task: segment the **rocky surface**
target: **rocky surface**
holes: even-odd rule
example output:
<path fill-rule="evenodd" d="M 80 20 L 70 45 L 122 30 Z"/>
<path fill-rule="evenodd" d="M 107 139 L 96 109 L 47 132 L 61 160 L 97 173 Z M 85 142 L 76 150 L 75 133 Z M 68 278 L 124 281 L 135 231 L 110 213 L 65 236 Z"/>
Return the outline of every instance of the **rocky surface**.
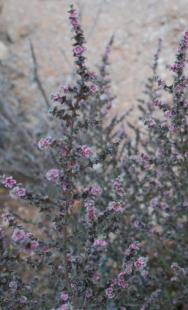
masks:
<path fill-rule="evenodd" d="M 27 110 L 30 120 L 35 121 L 35 115 L 30 115 L 31 110 L 37 113 L 40 105 L 40 111 L 45 111 L 42 98 L 33 79 L 33 66 L 29 41 L 32 41 L 39 66 L 39 74 L 48 97 L 58 84 L 67 79 L 72 70 L 71 38 L 67 12 L 70 3 L 74 2 L 79 9 L 83 26 L 86 32 L 88 51 L 87 50 L 88 61 L 93 69 L 99 61 L 104 48 L 112 33 L 115 33 L 115 42 L 111 57 L 111 75 L 114 82 L 113 86 L 119 102 L 117 110 L 122 111 L 129 106 L 136 105 L 136 100 L 141 94 L 146 79 L 150 72 L 150 65 L 157 46 L 158 37 L 163 39 L 163 48 L 160 63 L 161 68 L 172 61 L 180 35 L 188 26 L 188 4 L 187 0 L 106 0 L 82 0 L 78 1 L 58 0 L 0 0 L 0 62 L 7 80 L 11 83 L 10 91 L 12 96 L 18 98 L 20 103 L 19 108 L 21 112 Z"/>

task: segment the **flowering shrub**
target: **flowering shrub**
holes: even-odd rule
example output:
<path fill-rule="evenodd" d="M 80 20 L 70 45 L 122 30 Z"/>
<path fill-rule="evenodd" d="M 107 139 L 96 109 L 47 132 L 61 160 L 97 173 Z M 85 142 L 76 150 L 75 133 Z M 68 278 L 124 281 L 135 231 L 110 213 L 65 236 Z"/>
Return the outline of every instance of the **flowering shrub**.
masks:
<path fill-rule="evenodd" d="M 124 121 L 129 112 L 120 117 L 115 116 L 109 123 L 108 113 L 112 106 L 114 97 L 111 92 L 111 82 L 108 74 L 109 54 L 113 41 L 112 37 L 105 51 L 97 74 L 90 71 L 86 65 L 84 35 L 75 10 L 71 5 L 69 16 L 73 34 L 73 54 L 76 72 L 76 77 L 73 83 L 60 88 L 58 92 L 52 96 L 52 101 L 49 113 L 58 119 L 59 129 L 53 138 L 49 135 L 40 139 L 37 147 L 53 159 L 44 174 L 43 183 L 40 194 L 17 182 L 12 176 L 2 176 L 1 184 L 10 191 L 10 196 L 15 199 L 21 199 L 28 203 L 28 208 L 32 205 L 38 209 L 38 216 L 34 230 L 18 216 L 10 212 L 2 214 L 2 223 L 0 231 L 1 269 L 1 309 L 89 310 L 96 309 L 118 310 L 135 309 L 182 309 L 186 304 L 187 294 L 187 270 L 185 265 L 187 252 L 185 245 L 186 212 L 188 192 L 187 170 L 188 162 L 187 79 L 184 74 L 188 41 L 188 33 L 184 34 L 178 49 L 175 64 L 170 67 L 174 74 L 173 84 L 169 85 L 157 77 L 157 64 L 160 48 L 156 54 L 153 69 L 153 77 L 148 81 L 146 93 L 149 99 L 140 100 L 141 118 L 145 124 L 145 128 L 136 128 L 127 121 L 128 125 L 134 134 L 129 137 L 124 128 Z M 168 97 L 162 97 L 163 91 L 168 93 Z M 156 108 L 162 113 L 155 113 Z"/>

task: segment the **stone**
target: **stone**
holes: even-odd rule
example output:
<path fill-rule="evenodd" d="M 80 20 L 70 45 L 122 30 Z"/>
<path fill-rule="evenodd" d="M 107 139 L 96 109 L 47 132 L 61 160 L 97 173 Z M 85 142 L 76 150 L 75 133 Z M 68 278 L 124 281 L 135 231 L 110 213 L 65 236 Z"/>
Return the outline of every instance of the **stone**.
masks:
<path fill-rule="evenodd" d="M 20 39 L 23 38 L 27 37 L 30 33 L 32 31 L 31 26 L 23 24 L 24 25 L 12 26 L 14 25 L 9 25 L 8 29 L 7 30 L 7 34 L 8 38 L 10 41 L 10 42 L 14 43 Z"/>
<path fill-rule="evenodd" d="M 4 43 L 5 42 L 0 41 L 0 61 L 2 61 L 6 59 L 7 59 L 8 55 L 8 51 L 9 53 L 8 48 Z"/>

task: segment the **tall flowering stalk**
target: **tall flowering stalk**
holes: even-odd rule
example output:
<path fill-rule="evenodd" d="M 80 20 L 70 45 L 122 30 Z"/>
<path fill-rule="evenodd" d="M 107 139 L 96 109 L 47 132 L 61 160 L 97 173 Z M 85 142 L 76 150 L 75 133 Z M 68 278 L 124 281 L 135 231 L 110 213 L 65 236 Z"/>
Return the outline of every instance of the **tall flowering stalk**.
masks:
<path fill-rule="evenodd" d="M 38 146 L 40 150 L 46 152 L 51 151 L 54 157 L 54 166 L 50 167 L 44 176 L 46 184 L 45 188 L 52 187 L 47 196 L 45 192 L 39 194 L 33 193 L 18 183 L 11 177 L 2 176 L 2 184 L 10 190 L 11 197 L 25 200 L 36 206 L 43 215 L 38 227 L 42 227 L 42 233 L 44 240 L 35 237 L 14 218 L 7 214 L 5 217 L 8 224 L 13 230 L 12 235 L 12 241 L 16 250 L 26 255 L 24 266 L 28 264 L 35 271 L 31 287 L 27 289 L 27 285 L 19 276 L 19 272 L 12 272 L 9 265 L 10 276 L 9 285 L 18 303 L 26 305 L 31 309 L 50 309 L 53 305 L 58 309 L 74 310 L 101 307 L 105 309 L 112 301 L 119 306 L 123 302 L 120 297 L 127 289 L 133 277 L 139 277 L 141 272 L 146 266 L 147 259 L 139 256 L 140 246 L 136 244 L 122 244 L 118 251 L 122 258 L 118 260 L 117 268 L 110 270 L 110 259 L 117 260 L 110 253 L 114 242 L 110 238 L 110 231 L 116 229 L 117 220 L 125 211 L 125 204 L 114 201 L 107 206 L 104 199 L 106 189 L 93 182 L 84 188 L 81 180 L 87 180 L 87 174 L 91 175 L 97 164 L 102 166 L 112 153 L 111 146 L 108 145 L 101 150 L 93 139 L 87 141 L 87 133 L 95 121 L 95 114 L 92 119 L 87 119 L 82 112 L 84 106 L 99 98 L 99 90 L 102 104 L 107 88 L 103 82 L 106 77 L 105 69 L 101 69 L 99 78 L 87 68 L 85 53 L 85 38 L 75 10 L 72 5 L 69 12 L 69 19 L 72 27 L 73 39 L 73 55 L 76 68 L 76 78 L 73 84 L 60 87 L 59 91 L 52 96 L 52 105 L 49 112 L 60 121 L 61 131 L 54 139 L 49 136 L 40 139 Z M 107 48 L 103 62 L 106 67 L 111 40 Z M 35 290 L 35 286 L 42 290 L 48 290 L 40 296 Z M 49 277 L 49 281 L 42 282 L 43 274 Z M 2 302 L 7 306 L 8 302 L 5 297 Z"/>

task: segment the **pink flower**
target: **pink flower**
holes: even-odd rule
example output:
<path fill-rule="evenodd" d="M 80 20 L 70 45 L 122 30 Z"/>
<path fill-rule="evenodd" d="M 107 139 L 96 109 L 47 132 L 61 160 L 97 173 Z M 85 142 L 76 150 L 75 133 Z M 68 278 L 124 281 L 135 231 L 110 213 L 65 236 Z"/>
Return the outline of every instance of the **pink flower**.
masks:
<path fill-rule="evenodd" d="M 101 196 L 102 190 L 100 186 L 96 185 L 94 187 L 93 185 L 90 189 L 90 192 L 93 196 L 97 198 Z"/>
<path fill-rule="evenodd" d="M 153 127 L 157 124 L 156 123 L 154 119 L 149 119 L 147 122 L 148 128 L 155 128 Z"/>
<path fill-rule="evenodd" d="M 133 243 L 128 247 L 131 249 L 136 251 L 139 250 L 139 246 L 138 243 Z"/>
<path fill-rule="evenodd" d="M 94 244 L 94 248 L 95 247 L 98 249 L 102 249 L 106 247 L 107 243 L 105 240 L 100 239 L 96 239 L 94 242 L 93 246 Z"/>
<path fill-rule="evenodd" d="M 92 282 L 95 283 L 99 281 L 101 277 L 99 273 L 97 272 L 95 272 L 92 277 Z"/>
<path fill-rule="evenodd" d="M 81 56 L 82 54 L 85 50 L 85 48 L 79 45 L 76 45 L 73 49 L 74 55 L 77 56 Z"/>
<path fill-rule="evenodd" d="M 24 198 L 26 195 L 26 189 L 24 188 L 22 188 L 18 186 L 14 187 L 10 192 L 11 199 L 12 198 L 14 199 L 19 198 Z"/>
<path fill-rule="evenodd" d="M 177 85 L 175 89 L 177 93 L 178 91 L 178 93 L 181 92 L 182 88 L 180 85 L 179 85 Z"/>
<path fill-rule="evenodd" d="M 87 218 L 88 222 L 92 222 L 96 220 L 97 218 L 96 212 L 96 208 L 92 207 L 88 207 L 87 210 Z"/>
<path fill-rule="evenodd" d="M 169 110 L 168 110 L 164 112 L 165 117 L 167 118 L 171 118 L 172 116 L 172 112 Z"/>
<path fill-rule="evenodd" d="M 134 264 L 134 265 L 137 270 L 141 270 L 144 269 L 147 263 L 147 259 L 144 257 L 139 257 L 135 263 Z"/>
<path fill-rule="evenodd" d="M 123 189 L 123 185 L 120 179 L 121 178 L 117 178 L 114 182 L 113 186 L 115 191 L 119 196 L 123 196 L 123 191 L 124 193 Z"/>
<path fill-rule="evenodd" d="M 126 280 L 122 278 L 119 278 L 118 281 L 118 285 L 122 288 L 127 288 L 128 286 L 128 284 Z"/>
<path fill-rule="evenodd" d="M 27 237 L 27 235 L 24 230 L 16 228 L 15 228 L 11 237 L 13 241 L 17 243 L 21 242 L 21 243 L 25 241 Z"/>
<path fill-rule="evenodd" d="M 32 240 L 31 242 L 31 246 L 30 249 L 32 250 L 36 250 L 38 248 L 39 244 L 36 240 Z"/>
<path fill-rule="evenodd" d="M 120 286 L 122 288 L 127 288 L 128 286 L 128 284 L 126 280 L 125 281 L 125 277 L 126 273 L 124 272 L 122 272 L 118 274 L 118 279 L 117 283 L 119 287 Z"/>
<path fill-rule="evenodd" d="M 93 94 L 97 92 L 97 90 L 98 90 L 96 85 L 94 84 L 93 83 L 90 87 L 91 94 L 92 92 Z"/>
<path fill-rule="evenodd" d="M 114 296 L 114 292 L 112 287 L 110 287 L 105 290 L 106 296 L 110 299 L 112 299 Z"/>
<path fill-rule="evenodd" d="M 188 108 L 188 100 L 185 100 L 184 103 L 183 107 L 184 106 L 186 108 Z"/>
<path fill-rule="evenodd" d="M 127 275 L 130 275 L 132 273 L 133 269 L 133 264 L 130 262 L 126 264 L 124 271 Z"/>
<path fill-rule="evenodd" d="M 3 185 L 7 188 L 12 189 L 16 184 L 16 180 L 14 180 L 12 176 L 5 177 L 4 175 L 2 182 Z"/>
<path fill-rule="evenodd" d="M 120 202 L 116 202 L 114 201 L 112 202 L 111 202 L 109 207 L 108 208 L 109 210 L 116 213 L 120 213 L 123 212 L 123 206 Z"/>
<path fill-rule="evenodd" d="M 57 183 L 59 179 L 60 173 L 59 169 L 50 169 L 46 174 L 46 176 L 47 180 L 53 183 Z"/>
<path fill-rule="evenodd" d="M 48 246 L 44 246 L 43 251 L 43 253 L 48 253 L 49 251 L 49 247 Z"/>
<path fill-rule="evenodd" d="M 77 18 L 77 14 L 75 10 L 74 10 L 70 11 L 69 19 L 70 18 L 75 18 L 73 19 Z"/>
<path fill-rule="evenodd" d="M 86 145 L 82 145 L 84 146 L 81 146 L 81 154 L 84 158 L 88 158 L 91 157 L 92 153 L 91 148 Z"/>
<path fill-rule="evenodd" d="M 67 293 L 63 292 L 62 292 L 60 296 L 60 298 L 61 302 L 65 302 L 68 301 L 69 297 L 69 295 Z"/>
<path fill-rule="evenodd" d="M 43 150 L 44 149 L 48 149 L 52 142 L 52 138 L 51 137 L 47 137 L 45 138 L 41 138 L 38 143 L 38 145 L 39 149 Z"/>
<path fill-rule="evenodd" d="M 94 201 L 91 200 L 91 201 L 88 200 L 84 202 L 84 206 L 86 209 L 94 206 Z"/>
<path fill-rule="evenodd" d="M 69 18 L 70 22 L 73 27 L 73 28 L 76 32 L 79 28 L 79 25 L 76 11 L 74 10 L 72 10 L 68 13 L 70 13 Z"/>

